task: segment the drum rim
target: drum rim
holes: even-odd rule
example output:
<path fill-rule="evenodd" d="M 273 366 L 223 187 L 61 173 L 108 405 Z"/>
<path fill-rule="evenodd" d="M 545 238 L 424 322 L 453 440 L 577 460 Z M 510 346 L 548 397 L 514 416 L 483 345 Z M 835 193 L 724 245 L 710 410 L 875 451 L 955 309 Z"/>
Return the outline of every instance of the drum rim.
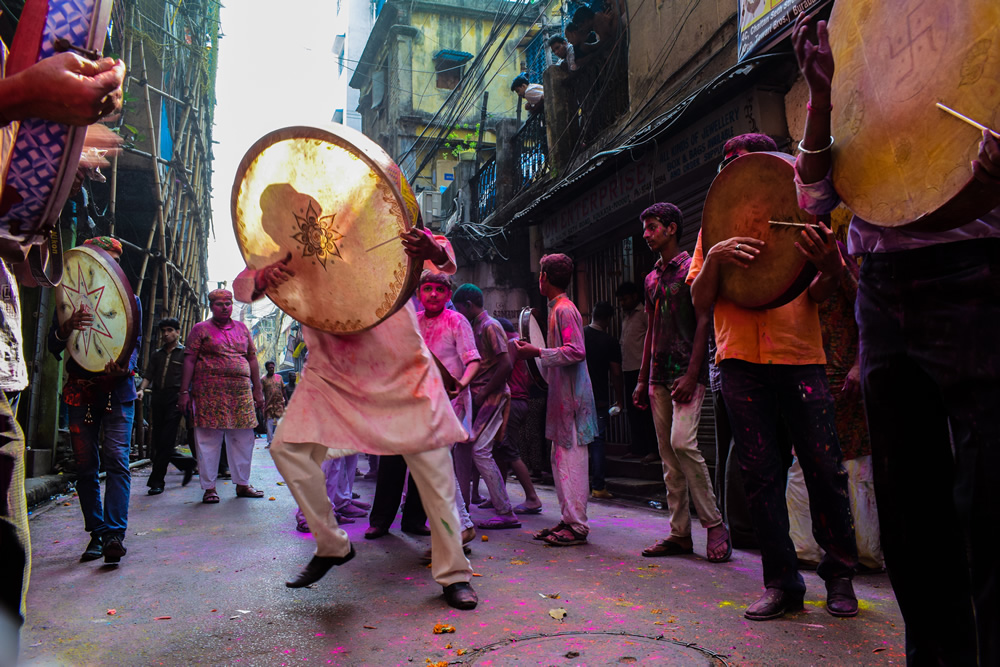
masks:
<path fill-rule="evenodd" d="M 737 301 L 727 294 L 720 276 L 719 296 L 739 307 L 751 310 L 767 310 L 782 306 L 794 300 L 807 288 L 812 279 L 816 274 L 815 266 L 803 257 L 801 257 L 799 270 L 783 291 L 767 301 L 759 300 L 751 304 L 743 300 Z M 794 176 L 795 157 L 779 151 L 755 151 L 740 156 L 725 166 L 719 174 L 719 177 L 728 170 L 734 170 L 733 165 L 743 160 L 738 168 L 743 169 L 747 164 L 746 158 L 751 158 L 755 161 L 761 160 L 765 156 L 780 158 L 791 170 L 790 175 Z M 718 175 L 710 187 L 708 192 L 703 210 L 701 225 L 703 230 L 707 211 L 711 215 L 710 204 L 713 189 L 718 181 Z M 703 238 L 705 247 L 710 247 L 708 240 Z M 816 220 L 818 216 L 810 216 Z M 793 183 L 791 177 L 788 182 Z"/>
<path fill-rule="evenodd" d="M 126 311 L 126 337 L 131 340 L 131 345 L 124 345 L 114 361 L 120 365 L 128 361 L 135 347 L 140 325 L 140 313 L 135 295 L 128 278 L 116 260 L 108 253 L 102 249 L 91 246 L 84 246 L 80 245 L 68 250 L 63 254 L 63 263 L 76 252 L 90 255 L 99 260 L 113 277 L 119 281 L 116 285 L 120 293 L 129 298 L 122 300 L 127 301 L 128 307 Z M 79 332 L 73 331 L 67 340 L 66 345 L 68 352 L 75 363 L 88 372 L 100 372 L 104 369 L 94 371 L 80 363 L 72 354 L 70 342 Z M 61 324 L 69 317 L 60 318 L 60 309 L 56 307 L 56 320 Z M 55 289 L 60 292 L 66 288 L 62 284 Z"/>
<path fill-rule="evenodd" d="M 534 315 L 536 309 L 527 305 L 520 312 L 518 318 L 518 332 L 521 339 L 530 341 L 530 322 L 534 321 L 541 331 L 541 327 Z M 531 377 L 534 382 L 540 389 L 548 389 L 548 384 L 541 369 L 539 359 L 535 358 L 527 360 L 527 366 Z"/>
<path fill-rule="evenodd" d="M 402 171 L 384 149 L 367 136 L 344 125 L 333 123 L 302 123 L 274 129 L 264 134 L 249 147 L 237 166 L 230 197 L 230 207 L 233 229 L 242 258 L 249 268 L 247 252 L 239 242 L 240 235 L 237 212 L 239 196 L 249 166 L 267 147 L 288 139 L 325 139 L 315 134 L 322 133 L 337 140 L 329 143 L 346 144 L 387 184 L 398 203 L 402 212 L 404 231 L 424 228 L 418 212 L 415 220 L 400 187 L 388 174 L 388 167 L 393 167 L 398 171 L 402 183 L 410 188 Z M 328 331 L 337 335 L 352 335 L 365 332 L 380 324 L 404 307 L 416 289 L 423 266 L 407 254 L 407 269 L 404 283 L 393 305 L 385 314 L 370 325 L 351 331 Z M 325 330 L 310 323 L 303 322 L 308 327 Z"/>

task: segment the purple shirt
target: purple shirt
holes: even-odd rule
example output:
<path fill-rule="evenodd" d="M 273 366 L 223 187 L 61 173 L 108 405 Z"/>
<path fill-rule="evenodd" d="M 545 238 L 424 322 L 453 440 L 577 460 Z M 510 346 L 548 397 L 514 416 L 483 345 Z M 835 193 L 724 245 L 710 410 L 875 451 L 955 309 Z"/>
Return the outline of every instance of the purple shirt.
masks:
<path fill-rule="evenodd" d="M 852 218 L 848 238 L 848 250 L 853 255 L 894 252 L 953 242 L 986 238 L 1000 238 L 1000 206 L 980 218 L 955 229 L 943 231 L 910 231 L 905 228 L 889 228 L 877 226 L 856 216 Z M 829 213 L 842 202 L 834 187 L 831 172 L 823 180 L 807 185 L 801 182 L 797 163 L 795 177 L 799 207 L 814 215 Z"/>

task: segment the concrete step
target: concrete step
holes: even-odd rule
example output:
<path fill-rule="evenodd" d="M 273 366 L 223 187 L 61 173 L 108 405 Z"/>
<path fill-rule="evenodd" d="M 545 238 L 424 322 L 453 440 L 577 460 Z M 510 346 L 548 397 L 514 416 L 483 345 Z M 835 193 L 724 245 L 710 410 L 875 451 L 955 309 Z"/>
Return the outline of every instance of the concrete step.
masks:
<path fill-rule="evenodd" d="M 630 458 L 624 458 L 620 456 L 606 456 L 606 472 L 608 476 L 633 478 L 639 480 L 658 481 L 662 484 L 663 473 L 661 463 L 657 461 L 649 464 L 641 464 L 640 459 Z"/>
<path fill-rule="evenodd" d="M 662 478 L 658 481 L 654 481 L 622 477 L 607 477 L 606 482 L 606 489 L 617 497 L 643 502 L 653 500 L 665 502 L 665 488 Z"/>

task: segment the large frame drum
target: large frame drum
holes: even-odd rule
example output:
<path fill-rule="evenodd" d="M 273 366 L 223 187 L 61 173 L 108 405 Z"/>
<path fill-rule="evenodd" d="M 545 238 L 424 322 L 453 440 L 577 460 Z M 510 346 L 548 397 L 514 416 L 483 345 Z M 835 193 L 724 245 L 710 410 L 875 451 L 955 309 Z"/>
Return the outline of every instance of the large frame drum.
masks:
<path fill-rule="evenodd" d="M 336 334 L 354 334 L 372 328 L 402 307 L 415 289 L 422 265 L 406 255 L 398 235 L 419 225 L 416 198 L 395 162 L 369 138 L 342 125 L 294 126 L 267 133 L 250 148 L 239 165 L 232 192 L 231 207 L 235 233 L 246 265 L 257 270 L 285 258 L 295 276 L 267 294 L 278 307 L 295 319 L 311 327 Z"/>

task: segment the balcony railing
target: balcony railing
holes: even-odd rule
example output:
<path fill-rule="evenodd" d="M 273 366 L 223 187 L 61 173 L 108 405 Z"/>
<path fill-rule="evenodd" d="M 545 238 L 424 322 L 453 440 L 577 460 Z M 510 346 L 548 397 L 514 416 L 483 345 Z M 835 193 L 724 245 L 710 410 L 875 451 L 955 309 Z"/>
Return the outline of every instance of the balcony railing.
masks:
<path fill-rule="evenodd" d="M 513 146 L 516 152 L 518 179 L 516 183 L 517 192 L 529 185 L 545 172 L 547 165 L 547 158 L 548 150 L 544 114 L 538 113 L 530 116 L 521 128 L 513 138 Z"/>
<path fill-rule="evenodd" d="M 489 159 L 481 168 L 475 177 L 475 190 L 477 198 L 477 221 L 483 221 L 497 209 L 497 181 L 496 156 Z"/>

